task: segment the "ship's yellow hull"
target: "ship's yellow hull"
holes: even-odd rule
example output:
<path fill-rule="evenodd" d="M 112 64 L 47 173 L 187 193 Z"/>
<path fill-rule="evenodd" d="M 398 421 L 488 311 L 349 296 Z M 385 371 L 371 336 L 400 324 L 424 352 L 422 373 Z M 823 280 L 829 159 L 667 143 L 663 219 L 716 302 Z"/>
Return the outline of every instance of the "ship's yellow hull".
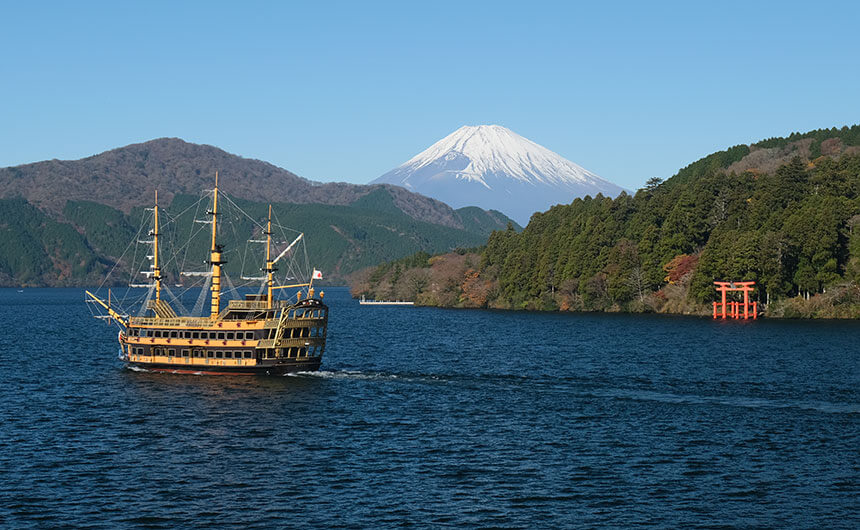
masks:
<path fill-rule="evenodd" d="M 125 332 L 119 335 L 120 358 L 131 366 L 142 370 L 176 373 L 232 375 L 279 375 L 292 372 L 318 370 L 326 344 L 327 306 L 317 299 L 306 299 L 297 303 L 276 308 L 258 307 L 255 302 L 233 302 L 220 320 L 178 317 L 170 318 L 148 317 L 144 318 L 132 317 Z M 250 309 L 258 311 L 253 319 L 235 318 L 247 313 Z"/>

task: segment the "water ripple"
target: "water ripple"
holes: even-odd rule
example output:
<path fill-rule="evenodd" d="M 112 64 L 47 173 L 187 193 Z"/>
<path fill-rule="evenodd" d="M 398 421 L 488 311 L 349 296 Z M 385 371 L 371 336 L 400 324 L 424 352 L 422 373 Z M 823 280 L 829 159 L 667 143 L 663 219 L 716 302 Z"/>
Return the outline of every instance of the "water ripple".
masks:
<path fill-rule="evenodd" d="M 211 377 L 126 370 L 115 358 L 115 330 L 90 319 L 78 290 L 28 290 L 25 295 L 0 291 L 0 318 L 24 340 L 0 339 L 0 526 L 17 527 L 373 527 L 418 526 L 536 528 L 663 526 L 860 528 L 855 502 L 860 495 L 860 357 L 856 352 L 857 322 L 780 323 L 762 320 L 741 329 L 704 320 L 621 315 L 563 315 L 357 306 L 341 289 L 326 289 L 331 305 L 330 337 L 322 371 L 278 377 Z M 740 341 L 744 349 L 716 349 L 713 345 Z"/>

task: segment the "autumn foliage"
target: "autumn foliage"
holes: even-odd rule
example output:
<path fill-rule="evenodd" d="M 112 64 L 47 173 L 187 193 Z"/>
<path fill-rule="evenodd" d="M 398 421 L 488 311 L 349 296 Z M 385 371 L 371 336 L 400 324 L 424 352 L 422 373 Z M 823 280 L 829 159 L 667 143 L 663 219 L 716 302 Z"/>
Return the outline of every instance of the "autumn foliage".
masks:
<path fill-rule="evenodd" d="M 667 275 L 664 281 L 670 284 L 678 284 L 688 277 L 695 269 L 699 260 L 699 255 L 694 255 L 682 254 L 677 256 L 667 263 L 663 268 Z"/>

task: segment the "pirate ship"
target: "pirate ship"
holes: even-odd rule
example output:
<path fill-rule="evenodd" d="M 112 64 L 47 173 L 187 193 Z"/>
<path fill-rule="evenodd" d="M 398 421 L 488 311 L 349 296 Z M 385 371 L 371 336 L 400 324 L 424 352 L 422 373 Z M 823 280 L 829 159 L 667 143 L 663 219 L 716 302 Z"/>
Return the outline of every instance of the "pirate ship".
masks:
<path fill-rule="evenodd" d="M 320 272 L 307 266 L 306 248 L 302 265 L 298 248 L 304 248 L 303 234 L 282 238 L 281 246 L 292 239 L 275 257 L 274 228 L 280 228 L 279 235 L 285 235 L 284 227 L 273 223 L 271 205 L 265 223 L 255 220 L 219 189 L 217 172 L 214 187 L 200 199 L 209 203 L 203 219 L 192 219 L 205 227 L 188 231 L 188 244 L 175 246 L 168 260 L 162 248 L 165 234 L 164 212 L 159 209 L 157 191 L 154 208 L 147 209 L 146 222 L 151 228 L 142 240 L 139 234 L 135 242 L 149 247 L 142 253 L 145 266 L 138 272 L 147 281 L 137 284 L 132 277 L 125 289 L 108 288 L 108 281 L 94 293 L 86 291 L 87 300 L 94 309 L 94 316 L 118 325 L 119 358 L 133 368 L 163 372 L 224 375 L 245 374 L 279 375 L 290 372 L 318 370 L 326 343 L 328 308 L 323 302 L 323 291 L 316 295 L 312 282 L 322 277 Z M 218 237 L 227 219 L 242 221 L 253 230 L 248 243 L 264 247 L 263 276 L 241 276 L 239 286 L 230 280 L 225 270 L 227 252 Z M 165 264 L 176 270 L 185 266 L 190 244 L 195 240 L 208 239 L 208 257 L 205 270 L 166 273 Z M 223 219 L 225 204 L 239 211 Z M 186 310 L 185 306 L 195 294 L 198 301 L 192 310 Z M 286 263 L 286 275 L 275 274 Z M 181 215 L 167 220 L 174 222 L 186 216 Z M 211 225 L 211 232 L 207 234 L 205 225 Z"/>

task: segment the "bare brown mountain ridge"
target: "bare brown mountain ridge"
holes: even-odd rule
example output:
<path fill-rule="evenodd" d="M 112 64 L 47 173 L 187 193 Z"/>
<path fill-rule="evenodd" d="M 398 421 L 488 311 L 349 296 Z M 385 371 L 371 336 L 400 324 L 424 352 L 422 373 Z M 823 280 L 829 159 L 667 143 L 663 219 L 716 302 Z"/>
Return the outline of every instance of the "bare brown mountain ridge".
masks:
<path fill-rule="evenodd" d="M 97 202 L 128 212 L 134 207 L 151 202 L 155 189 L 159 190 L 161 200 L 168 206 L 176 194 L 198 195 L 201 190 L 212 188 L 215 171 L 220 172 L 222 189 L 232 196 L 258 202 L 313 203 L 333 205 L 348 205 L 377 189 L 386 189 L 399 209 L 414 219 L 453 228 L 464 228 L 463 223 L 453 209 L 440 201 L 392 185 L 358 185 L 341 182 L 323 183 L 311 181 L 267 162 L 235 155 L 213 146 L 186 142 L 177 138 L 161 138 L 111 150 L 78 160 L 50 160 L 0 169 L 0 198 L 21 197 L 52 214 L 60 215 L 67 200 L 85 200 Z"/>

